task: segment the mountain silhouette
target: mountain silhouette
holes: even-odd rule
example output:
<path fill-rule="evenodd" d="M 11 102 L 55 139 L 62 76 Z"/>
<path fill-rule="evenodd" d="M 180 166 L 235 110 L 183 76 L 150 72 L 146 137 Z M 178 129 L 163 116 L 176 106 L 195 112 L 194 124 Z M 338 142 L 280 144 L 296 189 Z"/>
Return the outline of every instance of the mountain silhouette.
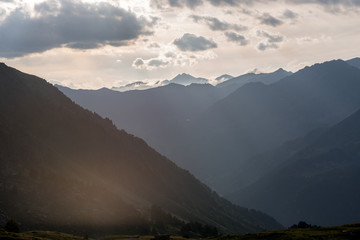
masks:
<path fill-rule="evenodd" d="M 346 61 L 349 65 L 356 67 L 360 69 L 360 58 L 356 57 L 358 58 L 354 58 Z"/>
<path fill-rule="evenodd" d="M 65 94 L 82 106 L 113 120 L 118 127 L 143 138 L 153 147 L 182 167 L 191 171 L 196 176 L 222 194 L 228 194 L 255 180 L 261 172 L 252 168 L 255 172 L 240 170 L 249 168 L 249 159 L 259 154 L 281 146 L 285 142 L 301 137 L 316 129 L 331 126 L 356 111 L 360 103 L 359 69 L 341 60 L 337 60 L 306 67 L 293 74 L 280 69 L 274 73 L 264 74 L 248 74 L 248 76 L 259 76 L 258 80 L 249 77 L 252 82 L 237 88 L 236 82 L 232 85 L 230 80 L 223 83 L 228 85 L 232 92 L 229 96 L 226 87 L 215 87 L 206 84 L 183 86 L 174 84 L 142 91 L 131 91 L 124 93 L 118 93 L 105 89 L 94 91 L 65 89 L 59 87 Z M 260 81 L 271 82 L 277 80 L 271 84 L 265 84 Z M 281 79 L 285 75 L 290 75 Z"/>
<path fill-rule="evenodd" d="M 1 166 L 0 173 L 0 211 L 21 223 L 23 228 L 62 229 L 85 229 L 99 232 L 103 229 L 107 233 L 120 231 L 130 225 L 139 226 L 142 222 L 144 212 L 154 204 L 183 220 L 210 224 L 225 232 L 248 232 L 281 227 L 275 220 L 264 214 L 234 205 L 220 197 L 186 171 L 180 168 L 148 146 L 143 140 L 116 128 L 111 121 L 80 107 L 46 81 L 35 76 L 29 75 L 8 67 L 4 64 L 0 64 L 0 162 Z M 103 94 L 114 91 L 102 89 Z"/>
<path fill-rule="evenodd" d="M 360 200 L 360 194 L 358 190 L 360 179 L 360 164 L 359 160 L 360 152 L 360 110 L 349 117 L 317 136 L 313 136 L 312 140 L 306 139 L 299 139 L 297 145 L 302 147 L 293 153 L 256 182 L 244 189 L 232 194 L 231 198 L 235 201 L 250 207 L 256 207 L 268 213 L 273 213 L 283 224 L 288 225 L 301 219 L 316 224 L 329 226 L 359 221 L 360 208 L 358 204 Z M 277 151 L 289 151 L 289 145 L 285 145 Z"/>
<path fill-rule="evenodd" d="M 186 86 L 173 83 L 165 86 L 141 91 L 116 92 L 108 89 L 92 90 L 75 90 L 68 88 L 57 86 L 60 90 L 77 103 L 86 108 L 96 112 L 102 116 L 112 119 L 119 129 L 124 129 L 128 132 L 145 139 L 150 145 L 165 155 L 170 152 L 180 139 L 186 127 L 193 119 L 204 111 L 214 103 L 224 97 L 224 93 L 220 91 L 215 87 L 209 84 L 193 84 Z"/>
<path fill-rule="evenodd" d="M 341 60 L 335 60 L 305 68 L 271 85 L 266 85 L 260 82 L 247 84 L 241 87 L 231 94 L 215 103 L 196 119 L 191 122 L 183 142 L 168 156 L 182 167 L 189 170 L 202 180 L 223 194 L 229 193 L 237 187 L 237 183 L 233 181 L 233 171 L 241 168 L 248 158 L 277 147 L 287 141 L 303 136 L 317 128 L 330 126 L 340 121 L 354 112 L 360 105 L 360 71 Z"/>
<path fill-rule="evenodd" d="M 226 81 L 230 79 L 234 78 L 234 77 L 228 74 L 224 74 L 214 79 L 217 81 L 221 81 L 220 82 Z"/>
<path fill-rule="evenodd" d="M 208 80 L 204 78 L 197 78 L 185 73 L 181 73 L 183 74 L 178 74 L 177 76 L 170 80 L 169 79 L 169 83 L 173 83 L 180 84 L 186 86 L 192 84 L 203 84 L 208 83 Z"/>
<path fill-rule="evenodd" d="M 227 92 L 230 93 L 234 92 L 234 91 L 248 83 L 260 82 L 265 84 L 268 85 L 278 81 L 285 77 L 286 77 L 292 74 L 291 72 L 287 72 L 281 68 L 271 73 L 248 73 L 237 77 L 231 78 L 228 80 L 217 84 L 217 87 L 222 88 Z"/>

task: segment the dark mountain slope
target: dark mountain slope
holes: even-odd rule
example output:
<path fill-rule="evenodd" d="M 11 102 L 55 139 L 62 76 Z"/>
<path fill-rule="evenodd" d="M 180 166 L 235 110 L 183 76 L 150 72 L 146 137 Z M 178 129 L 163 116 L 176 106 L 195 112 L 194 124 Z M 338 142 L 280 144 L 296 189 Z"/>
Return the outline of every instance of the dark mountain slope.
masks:
<path fill-rule="evenodd" d="M 317 140 L 304 147 L 269 174 L 265 176 L 257 182 L 246 189 L 237 193 L 233 197 L 237 196 L 237 202 L 244 204 L 250 207 L 257 207 L 269 213 L 273 213 L 283 223 L 288 225 L 299 220 L 303 220 L 320 225 L 330 225 L 341 224 L 359 221 L 360 212 L 360 208 L 358 204 L 360 200 L 359 186 L 360 182 L 360 111 L 357 112 L 333 127 L 320 136 Z"/>
<path fill-rule="evenodd" d="M 356 58 L 355 58 L 345 61 L 350 65 L 356 67 L 360 69 L 360 58 L 358 57 Z"/>
<path fill-rule="evenodd" d="M 119 129 L 123 129 L 137 136 L 144 138 L 150 145 L 164 154 L 167 154 L 177 143 L 185 128 L 194 117 L 200 114 L 207 108 L 224 96 L 224 94 L 216 88 L 208 84 L 192 84 L 186 87 L 178 84 L 170 84 L 166 86 L 140 91 L 116 92 L 108 89 L 92 90 L 73 90 L 65 87 L 57 86 L 63 93 L 82 106 L 96 112 L 102 116 L 111 118 Z"/>
<path fill-rule="evenodd" d="M 333 125 L 353 113 L 360 105 L 360 70 L 347 64 L 343 61 L 339 60 L 307 67 L 269 86 L 259 83 L 248 84 L 240 88 L 227 97 L 219 101 L 193 122 L 182 145 L 168 156 L 181 166 L 191 171 L 201 179 L 221 193 L 237 188 L 229 169 L 239 169 L 246 160 L 250 157 L 279 146 L 285 142 L 305 135 L 310 131 L 321 127 Z M 228 190 L 222 187 L 227 186 Z"/>
<path fill-rule="evenodd" d="M 31 75 L 25 74 L 1 64 L 0 69 L 0 180 L 0 208 L 6 215 L 14 218 L 21 222 L 23 226 L 62 229 L 60 228 L 83 227 L 96 231 L 100 228 L 109 232 L 119 231 L 129 225 L 138 226 L 146 209 L 155 204 L 183 219 L 197 221 L 214 225 L 223 231 L 236 232 L 258 231 L 263 228 L 275 228 L 280 227 L 273 219 L 261 213 L 235 206 L 221 198 L 189 174 L 152 149 L 142 140 L 117 129 L 111 122 L 76 105 L 58 90 L 43 80 Z"/>

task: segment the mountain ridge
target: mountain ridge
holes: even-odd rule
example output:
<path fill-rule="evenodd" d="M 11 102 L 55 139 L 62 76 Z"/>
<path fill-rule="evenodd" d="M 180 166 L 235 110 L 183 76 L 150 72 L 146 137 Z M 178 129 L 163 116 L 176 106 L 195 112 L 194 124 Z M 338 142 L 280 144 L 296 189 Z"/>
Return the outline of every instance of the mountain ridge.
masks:
<path fill-rule="evenodd" d="M 151 204 L 159 205 L 167 211 L 183 219 L 211 224 L 226 232 L 242 232 L 255 231 L 265 228 L 281 227 L 276 221 L 264 214 L 236 206 L 219 196 L 186 171 L 180 168 L 148 146 L 145 141 L 116 128 L 112 122 L 76 105 L 60 91 L 44 80 L 0 64 L 0 93 L 0 147 L 1 151 L 0 160 L 2 167 L 0 171 L 1 182 L 0 191 L 2 198 L 0 202 L 0 210 L 5 210 L 7 215 L 20 221 L 24 226 L 47 228 L 68 228 L 81 226 L 90 229 L 99 230 L 105 228 L 110 232 L 123 229 L 127 224 L 139 224 L 142 220 L 142 212 Z"/>

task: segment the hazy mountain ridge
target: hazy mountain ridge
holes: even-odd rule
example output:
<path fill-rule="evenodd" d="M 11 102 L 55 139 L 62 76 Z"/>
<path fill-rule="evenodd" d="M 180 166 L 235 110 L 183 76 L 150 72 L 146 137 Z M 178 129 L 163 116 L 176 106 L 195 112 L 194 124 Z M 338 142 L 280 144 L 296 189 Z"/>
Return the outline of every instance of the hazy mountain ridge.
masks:
<path fill-rule="evenodd" d="M 152 204 L 156 204 L 173 214 L 183 219 L 204 222 L 215 226 L 224 231 L 237 232 L 257 231 L 263 228 L 275 228 L 279 226 L 273 219 L 261 213 L 236 206 L 221 198 L 187 172 L 181 169 L 152 149 L 142 140 L 117 129 L 110 120 L 104 119 L 76 105 L 55 88 L 43 80 L 31 75 L 25 74 L 1 64 L 0 69 L 1 86 L 0 91 L 0 133 L 1 165 L 0 176 L 2 185 L 0 186 L 1 196 L 0 207 L 7 215 L 16 219 L 25 226 L 60 227 L 78 226 L 109 230 L 120 229 L 127 224 L 136 224 L 141 221 L 142 211 Z"/>
<path fill-rule="evenodd" d="M 356 58 L 355 58 L 345 61 L 350 65 L 356 67 L 360 69 L 360 58 L 358 57 Z"/>
<path fill-rule="evenodd" d="M 186 126 L 197 116 L 214 103 L 226 95 L 210 84 L 193 84 L 186 86 L 172 83 L 168 85 L 141 91 L 116 92 L 108 89 L 92 90 L 73 90 L 65 87 L 57 86 L 60 90 L 77 103 L 84 107 L 95 111 L 104 117 L 108 117 L 113 120 L 116 125 L 119 129 L 125 129 L 129 132 L 145 139 L 151 146 L 165 154 L 169 152 L 176 145 Z"/>
<path fill-rule="evenodd" d="M 341 120 L 356 110 L 360 99 L 358 92 L 360 88 L 358 82 L 359 70 L 339 60 L 307 67 L 293 74 L 281 69 L 273 73 L 267 74 L 249 74 L 244 76 L 259 76 L 264 82 L 272 82 L 277 75 L 277 82 L 268 85 L 249 79 L 255 83 L 246 84 L 227 96 L 228 92 L 225 88 L 213 87 L 209 85 L 191 85 L 186 87 L 172 84 L 162 87 L 141 91 L 131 91 L 118 95 L 105 89 L 97 91 L 84 91 L 62 90 L 72 99 L 83 106 L 97 112 L 101 115 L 113 119 L 118 128 L 122 128 L 146 139 L 149 144 L 157 149 L 181 166 L 189 170 L 202 180 L 224 194 L 234 191 L 234 170 L 242 168 L 250 157 L 279 146 L 286 141 L 306 135 L 309 131 L 322 127 L 330 126 Z M 339 79 L 351 79 L 345 83 Z M 228 85 L 232 80 L 223 82 Z M 105 93 L 110 96 L 101 97 Z"/>
<path fill-rule="evenodd" d="M 182 145 L 169 156 L 181 166 L 192 171 L 198 177 L 224 194 L 222 186 L 227 186 L 226 192 L 236 186 L 232 181 L 228 181 L 229 169 L 239 169 L 245 160 L 252 156 L 279 146 L 285 142 L 303 136 L 312 130 L 322 127 L 331 126 L 353 113 L 360 104 L 360 71 L 340 60 L 315 65 L 303 69 L 271 85 L 265 85 L 261 83 L 247 84 L 213 105 L 192 124 Z M 183 165 L 177 157 L 182 152 Z"/>
<path fill-rule="evenodd" d="M 245 85 L 245 84 L 259 82 L 263 83 L 267 85 L 274 83 L 292 74 L 292 72 L 285 71 L 285 70 L 281 68 L 271 73 L 248 73 L 237 77 L 231 78 L 228 80 L 220 83 L 216 85 L 217 87 L 225 89 L 228 93 L 232 93 L 233 92 L 237 89 Z"/>
<path fill-rule="evenodd" d="M 315 141 L 302 143 L 304 147 L 300 149 L 292 156 L 287 159 L 275 169 L 266 175 L 257 182 L 247 188 L 232 195 L 233 199 L 237 199 L 236 202 L 245 204 L 252 207 L 257 207 L 269 213 L 273 213 L 283 223 L 287 225 L 294 221 L 301 219 L 323 225 L 333 225 L 339 223 L 347 223 L 358 220 L 360 209 L 357 203 L 360 201 L 360 195 L 357 190 L 359 181 L 360 164 L 359 160 L 360 154 L 360 111 L 357 112 L 323 133 Z M 283 146 L 284 150 L 286 151 L 287 146 Z"/>
<path fill-rule="evenodd" d="M 170 80 L 161 80 L 154 83 L 146 82 L 142 81 L 138 81 L 121 86 L 110 88 L 113 90 L 123 92 L 135 90 L 145 90 L 159 87 L 168 85 L 169 84 L 179 84 L 185 86 L 187 86 L 193 84 L 208 84 L 208 79 L 196 77 L 194 77 L 188 74 L 184 73 L 180 74 L 179 74 L 172 79 Z"/>
<path fill-rule="evenodd" d="M 307 220 L 312 223 L 323 225 L 328 224 L 339 224 L 347 222 L 356 221 L 352 214 L 342 215 L 340 210 L 331 216 L 340 215 L 338 222 L 329 215 L 325 216 L 311 206 L 311 199 L 306 200 L 306 206 L 299 206 L 305 214 L 293 212 L 294 199 L 290 199 L 288 204 L 276 202 L 277 197 L 287 199 L 286 192 L 279 191 L 279 196 L 275 196 L 266 204 L 260 201 L 269 197 L 265 195 L 267 188 L 278 191 L 276 185 L 293 181 L 294 185 L 302 183 L 291 179 L 291 169 L 279 172 L 279 178 L 273 177 L 279 169 L 297 159 L 300 151 L 306 148 L 311 143 L 315 143 L 319 137 L 332 126 L 355 112 L 360 107 L 360 70 L 352 65 L 348 61 L 334 60 L 304 68 L 272 84 L 268 85 L 258 82 L 246 84 L 229 95 L 217 100 L 202 112 L 193 115 L 181 131 L 168 138 L 163 146 L 166 150 L 165 154 L 181 166 L 188 169 L 201 179 L 212 186 L 222 193 L 231 193 L 230 197 L 245 204 L 253 203 L 252 207 L 257 206 L 266 211 L 274 205 L 274 210 L 268 212 L 273 214 L 276 208 L 278 218 L 285 224 L 291 224 L 300 220 Z M 346 160 L 351 155 L 335 149 L 324 153 L 323 164 L 327 164 L 326 159 L 333 155 Z M 326 189 L 326 183 L 334 184 L 346 190 L 346 187 L 335 184 L 329 176 L 318 174 L 323 177 L 323 185 L 318 185 L 319 189 Z M 313 186 L 311 196 L 315 196 L 317 185 L 308 179 L 308 184 Z M 354 176 L 357 171 L 355 166 L 347 176 Z M 260 184 L 253 181 L 273 183 L 274 186 Z M 288 210 L 283 215 L 279 214 L 282 206 Z M 301 172 L 302 167 L 299 163 L 295 168 Z M 335 178 L 347 175 L 334 173 Z M 327 192 L 319 191 L 319 200 L 322 193 L 326 196 Z M 245 190 L 238 189 L 253 184 Z M 260 200 L 251 202 L 255 198 Z M 353 203 L 347 202 L 351 207 Z M 307 210 L 312 209 L 313 214 Z M 274 183 L 276 179 L 280 181 Z"/>

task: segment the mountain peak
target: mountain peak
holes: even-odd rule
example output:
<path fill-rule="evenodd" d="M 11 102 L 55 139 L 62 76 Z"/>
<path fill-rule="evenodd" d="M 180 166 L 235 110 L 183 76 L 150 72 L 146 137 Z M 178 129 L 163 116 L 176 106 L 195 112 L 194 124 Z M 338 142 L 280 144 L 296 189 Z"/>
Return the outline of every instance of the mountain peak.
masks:
<path fill-rule="evenodd" d="M 358 57 L 351 59 L 346 61 L 346 63 L 352 66 L 356 67 L 360 69 L 360 58 Z"/>
<path fill-rule="evenodd" d="M 197 78 L 193 76 L 186 73 L 181 73 L 183 74 L 179 74 L 171 80 L 170 79 L 170 83 L 177 83 L 183 85 L 189 85 L 193 83 L 199 83 L 199 84 L 203 83 L 207 83 L 208 81 L 207 79 L 203 78 Z"/>
<path fill-rule="evenodd" d="M 217 81 L 225 81 L 230 79 L 234 77 L 228 74 L 224 74 L 214 79 Z"/>

